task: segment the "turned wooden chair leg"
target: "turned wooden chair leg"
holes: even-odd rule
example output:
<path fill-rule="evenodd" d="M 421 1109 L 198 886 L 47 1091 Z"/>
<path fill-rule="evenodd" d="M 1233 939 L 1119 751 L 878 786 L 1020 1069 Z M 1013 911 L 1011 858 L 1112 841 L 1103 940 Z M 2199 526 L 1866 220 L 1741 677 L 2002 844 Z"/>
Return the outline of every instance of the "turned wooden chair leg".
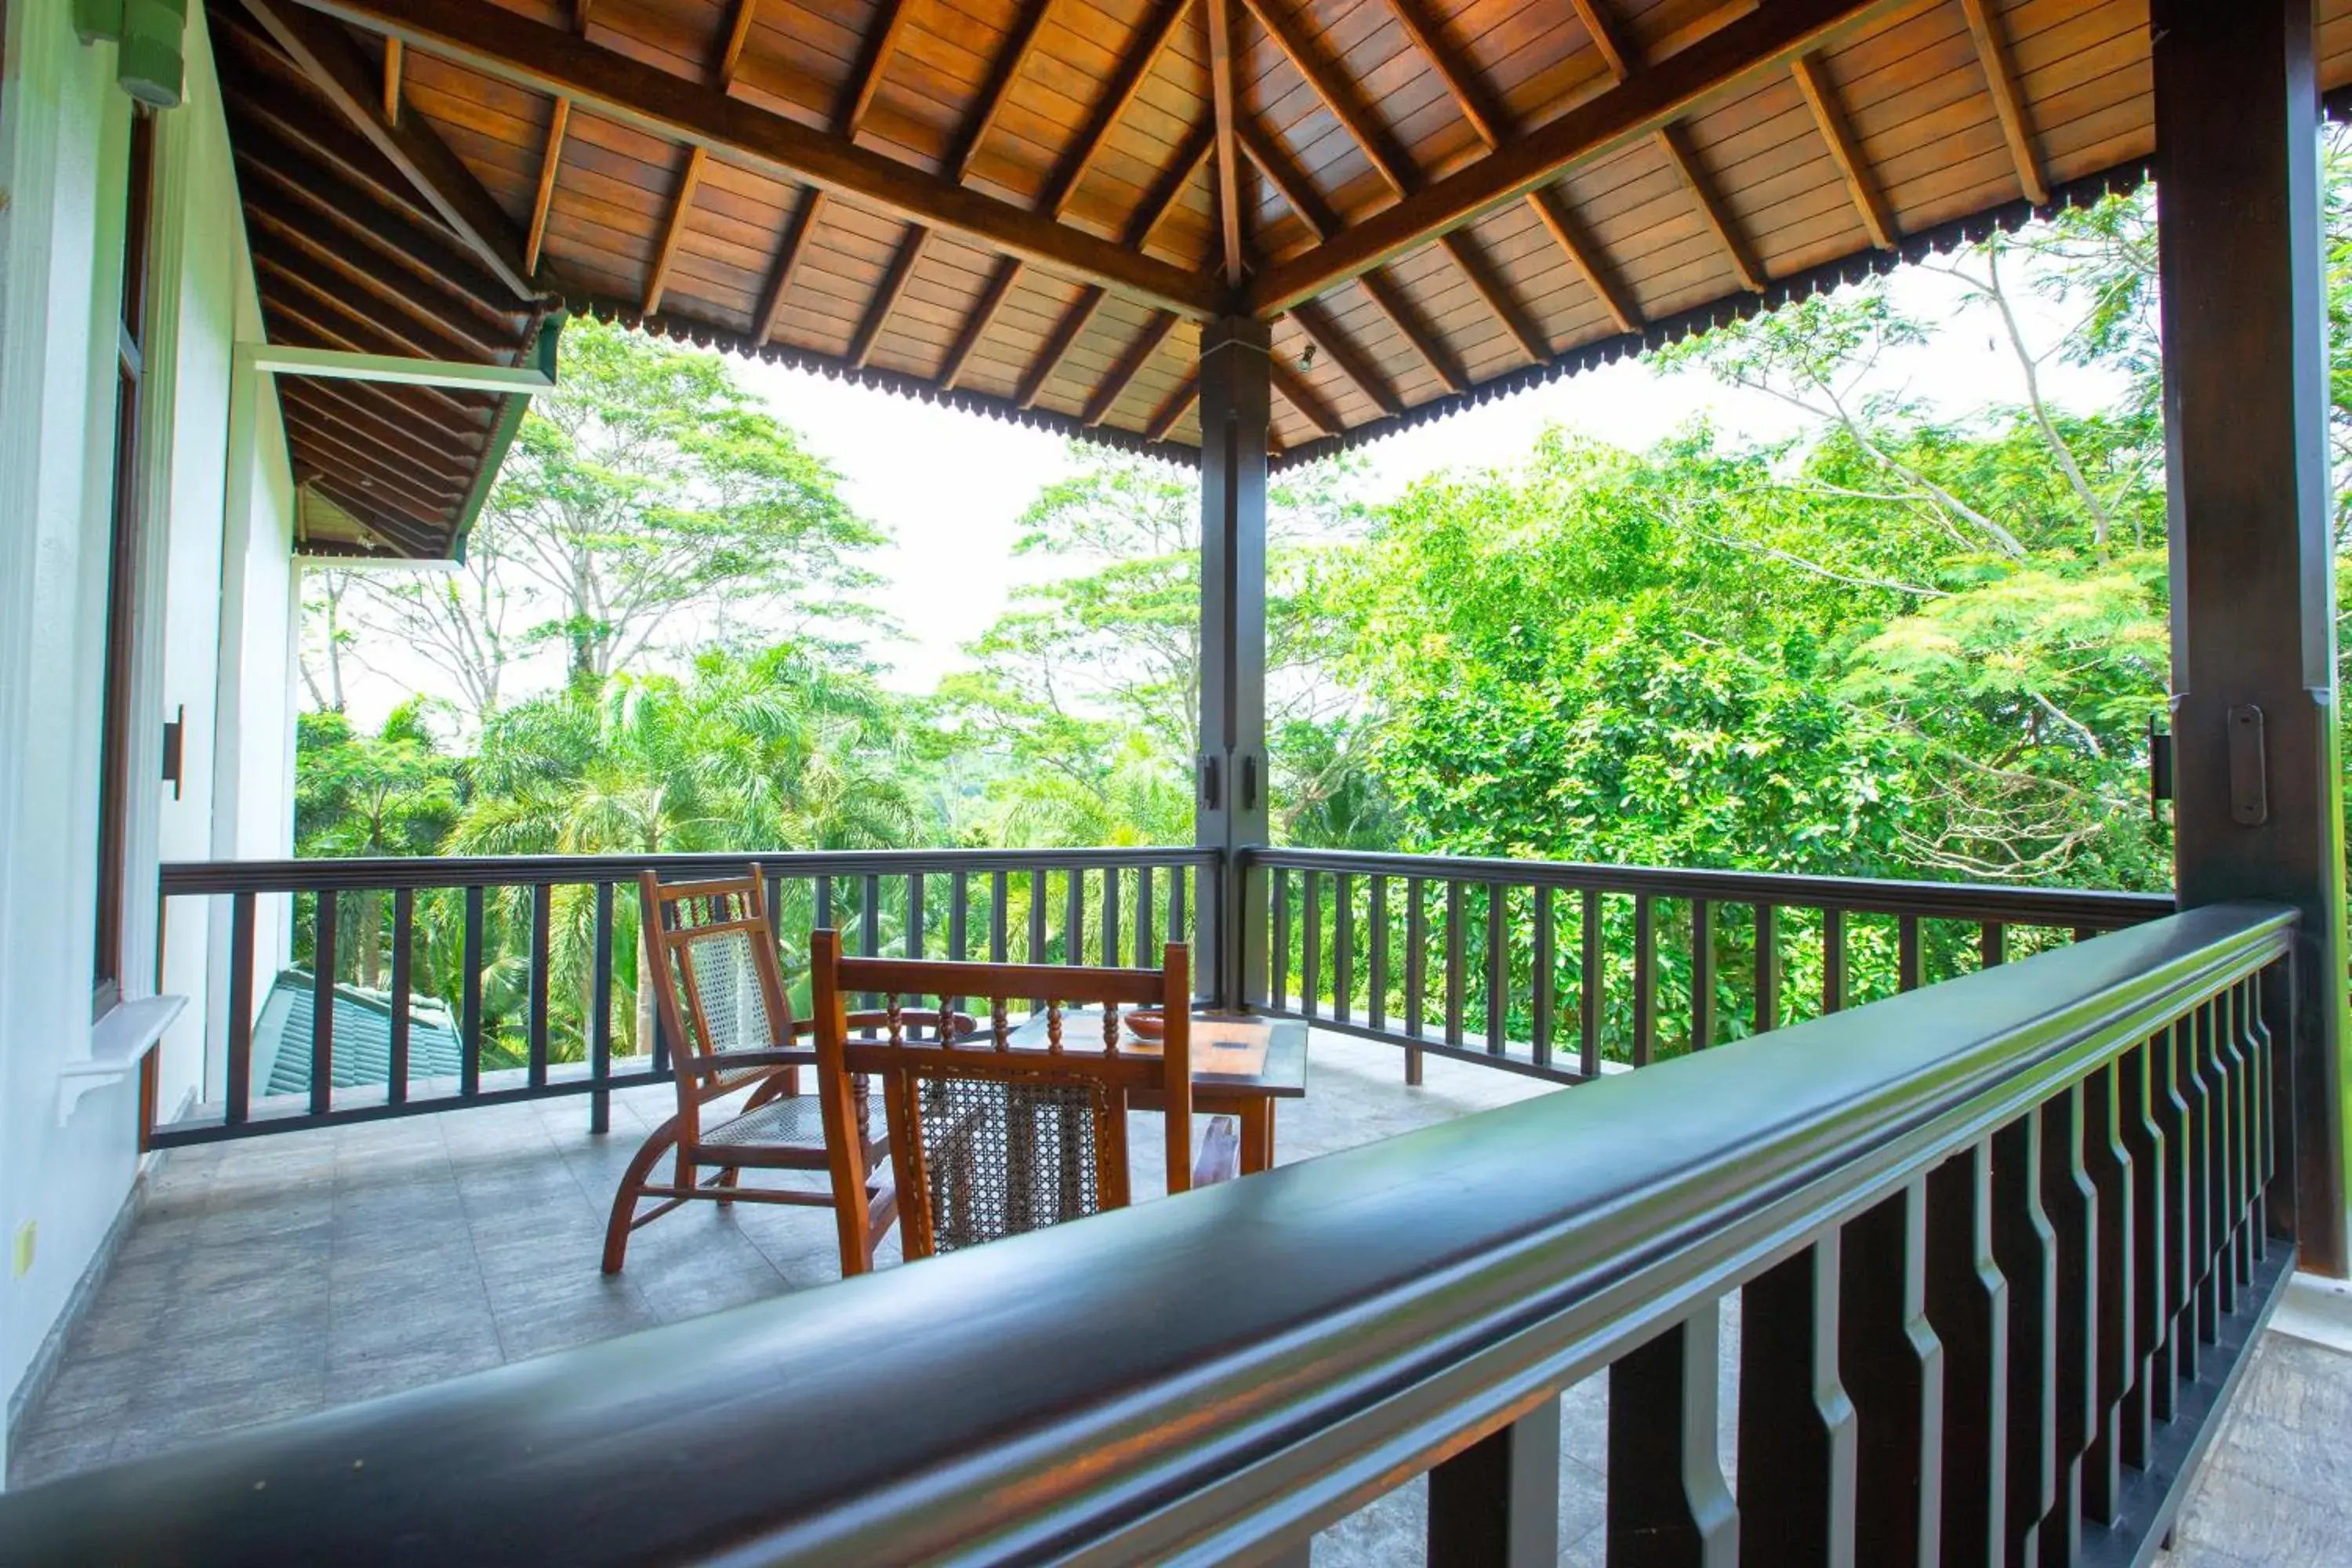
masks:
<path fill-rule="evenodd" d="M 601 1271 L 607 1275 L 615 1274 L 622 1268 L 637 1203 L 652 1169 L 677 1141 L 677 1118 L 669 1119 L 654 1131 L 634 1157 L 618 1185 L 608 1226 Z"/>

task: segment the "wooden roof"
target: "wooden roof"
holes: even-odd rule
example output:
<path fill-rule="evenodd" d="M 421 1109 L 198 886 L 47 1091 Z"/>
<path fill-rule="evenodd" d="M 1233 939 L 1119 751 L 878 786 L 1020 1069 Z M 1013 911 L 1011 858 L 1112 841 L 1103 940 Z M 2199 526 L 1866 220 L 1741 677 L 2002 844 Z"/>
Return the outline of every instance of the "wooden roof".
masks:
<path fill-rule="evenodd" d="M 370 66 L 378 90 L 342 111 L 388 119 L 440 151 L 438 209 L 400 215 L 481 272 L 520 274 L 547 300 L 676 335 L 1177 457 L 1199 443 L 1192 376 L 1201 321 L 1232 310 L 1274 321 L 1276 453 L 1288 463 L 1571 370 L 2144 176 L 2154 148 L 2147 0 L 244 0 L 257 16 L 311 26 Z M 2352 82 L 2352 0 L 2322 0 L 2323 85 Z M 237 138 L 296 140 L 250 104 L 236 121 Z"/>

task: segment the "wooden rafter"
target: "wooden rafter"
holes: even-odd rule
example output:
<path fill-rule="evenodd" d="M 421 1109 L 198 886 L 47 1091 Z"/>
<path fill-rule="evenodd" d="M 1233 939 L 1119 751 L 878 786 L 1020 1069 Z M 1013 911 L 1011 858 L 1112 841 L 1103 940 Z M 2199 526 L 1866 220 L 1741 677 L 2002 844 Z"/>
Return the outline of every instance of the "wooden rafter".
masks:
<path fill-rule="evenodd" d="M 1874 246 L 1882 250 L 1894 250 L 1896 237 L 1893 223 L 1859 147 L 1851 135 L 1834 89 L 1815 57 L 1800 55 L 1791 64 L 1792 75 L 1811 110 L 1816 124 L 1845 183 L 1852 200 Z"/>
<path fill-rule="evenodd" d="M 1366 272 L 1357 280 L 1371 301 L 1449 390 L 1457 394 L 1469 390 L 1468 378 L 1436 338 L 1417 310 L 1392 280 L 1381 272 Z"/>
<path fill-rule="evenodd" d="M 1614 79 L 1622 82 L 1633 75 L 1638 61 L 1602 7 L 1605 0 L 1570 0 L 1579 18 Z"/>
<path fill-rule="evenodd" d="M 1313 249 L 1260 273 L 1244 288 L 1244 307 L 1259 317 L 1270 318 L 1555 181 L 1576 165 L 1641 140 L 1733 86 L 1762 72 L 1785 68 L 1788 61 L 1915 0 L 1774 0 L 1731 20 L 1496 150 L 1345 229 Z"/>
<path fill-rule="evenodd" d="M 702 180 L 708 152 L 698 144 L 690 150 L 684 173 L 672 201 L 669 218 L 646 281 L 640 313 L 650 318 L 658 311 L 680 246 L 694 197 Z"/>
<path fill-rule="evenodd" d="M 1293 319 L 1338 373 L 1351 383 L 1386 416 L 1393 417 L 1404 413 L 1403 402 L 1357 346 L 1318 304 L 1304 303 L 1292 311 Z"/>
<path fill-rule="evenodd" d="M 1416 182 L 1412 173 L 1388 149 L 1387 139 L 1349 89 L 1327 64 L 1292 18 L 1280 6 L 1279 0 L 1243 0 L 1299 75 L 1339 121 L 1374 169 L 1399 196 L 1406 195 Z"/>
<path fill-rule="evenodd" d="M 1103 284 L 1146 305 L 1206 320 L 1224 308 L 1221 292 L 1211 280 L 1054 221 L 1048 216 L 959 186 L 951 181 L 619 53 L 586 45 L 564 32 L 499 9 L 457 0 L 301 0 L 304 4 L 371 30 L 384 32 L 499 79 L 573 98 L 577 104 L 637 130 L 709 150 L 763 173 L 846 193 L 913 221 L 969 236 L 986 246 L 1087 282 Z M 287 0 L 250 0 L 256 4 L 285 5 Z"/>
<path fill-rule="evenodd" d="M 322 17 L 286 0 L 246 0 L 247 8 L 275 41 L 356 130 L 406 177 L 436 215 L 520 299 L 532 297 L 528 268 L 521 266 L 522 239 L 496 202 L 428 125 L 415 117 L 397 126 L 383 118 L 381 79 L 349 37 Z M 556 37 L 565 37 L 558 29 L 540 28 Z"/>
<path fill-rule="evenodd" d="M 1037 358 L 1023 376 L 1015 393 L 1016 405 L 1024 410 L 1034 407 L 1046 385 L 1085 329 L 1090 324 L 1105 301 L 1106 292 L 1098 288 L 1088 288 L 1066 309 Z"/>
<path fill-rule="evenodd" d="M 1549 360 L 1552 351 L 1543 333 L 1486 258 L 1473 243 L 1467 230 L 1456 230 L 1442 237 L 1440 244 L 1487 310 L 1503 326 L 1531 363 L 1540 363 Z"/>
<path fill-rule="evenodd" d="M 1010 258 L 999 259 L 981 297 L 955 339 L 939 374 L 940 384 L 951 390 L 960 380 L 975 348 L 994 323 L 1022 271 L 1020 262 Z"/>
<path fill-rule="evenodd" d="M 388 125 L 397 128 L 401 115 L 403 75 L 403 47 L 399 40 L 387 38 L 384 43 L 383 68 L 382 106 L 383 117 Z"/>
<path fill-rule="evenodd" d="M 2020 93 L 2017 89 L 2005 37 L 1986 0 L 1962 0 L 1962 9 L 2025 197 L 2036 206 L 2048 205 L 2051 197 L 2032 142 L 2032 133 Z"/>
<path fill-rule="evenodd" d="M 868 304 L 853 338 L 848 357 L 853 365 L 861 369 L 867 367 L 882 332 L 929 243 L 932 232 L 919 225 L 908 227 L 879 286 Z"/>
<path fill-rule="evenodd" d="M 496 361 L 507 352 L 496 333 L 474 330 L 470 313 L 461 316 L 448 309 L 457 297 L 433 286 L 405 268 L 386 266 L 383 252 L 362 246 L 339 228 L 308 220 L 266 184 L 245 192 L 244 204 L 249 231 L 257 237 L 268 237 L 303 254 L 357 289 L 460 343 L 471 357 Z"/>
<path fill-rule="evenodd" d="M 1181 197 L 1192 178 L 1211 154 L 1213 145 L 1213 124 L 1205 119 L 1178 148 L 1177 153 L 1150 190 L 1122 232 L 1122 243 L 1131 249 L 1141 250 Z"/>
<path fill-rule="evenodd" d="M 470 357 L 471 343 L 446 331 L 437 318 L 400 313 L 383 309 L 379 300 L 362 297 L 346 278 L 266 231 L 251 237 L 250 254 L 257 271 L 276 277 L 362 331 L 372 332 L 394 352 L 426 360 L 460 362 Z"/>
<path fill-rule="evenodd" d="M 852 83 L 836 110 L 835 130 L 843 136 L 852 136 L 864 121 L 880 89 L 912 9 L 906 0 L 884 0 L 880 26 L 868 27 L 865 49 L 853 74 Z"/>
<path fill-rule="evenodd" d="M 1196 370 L 1173 390 L 1154 413 L 1144 430 L 1147 440 L 1152 442 L 1163 441 L 1199 398 L 1199 375 Z"/>
<path fill-rule="evenodd" d="M 967 130 L 961 148 L 953 161 L 953 172 L 960 184 L 970 177 L 973 162 L 1002 111 L 1023 67 L 1052 12 L 1055 0 L 1028 0 L 1008 45 L 995 63 L 982 92 L 979 111 Z"/>
<path fill-rule="evenodd" d="M 1270 375 L 1273 390 L 1326 436 L 1338 436 L 1345 430 L 1344 423 L 1302 378 L 1277 356 L 1270 363 Z"/>
<path fill-rule="evenodd" d="M 757 9 L 757 0 L 733 0 L 730 24 L 720 48 L 715 70 L 716 79 L 723 89 L 731 86 L 739 72 Z"/>
<path fill-rule="evenodd" d="M 1339 229 L 1338 221 L 1305 177 L 1254 121 L 1246 121 L 1239 127 L 1238 141 L 1243 153 L 1318 243 Z"/>
<path fill-rule="evenodd" d="M 1765 275 L 1732 216 L 1725 207 L 1678 124 L 1662 125 L 1654 133 L 1655 143 L 1675 173 L 1729 260 L 1742 287 L 1751 292 L 1762 293 L 1766 286 Z"/>
<path fill-rule="evenodd" d="M 1584 237 L 1555 192 L 1548 189 L 1531 194 L 1530 200 L 1555 242 L 1570 258 L 1621 332 L 1633 333 L 1642 330 L 1642 315 L 1605 260 Z"/>
<path fill-rule="evenodd" d="M 385 417 L 381 411 L 347 397 L 331 384 L 304 377 L 283 377 L 277 384 L 281 404 L 310 405 L 349 435 L 426 476 L 462 484 L 467 470 L 457 454 L 419 438 L 416 432 Z"/>
<path fill-rule="evenodd" d="M 559 96 L 554 100 L 551 118 L 544 146 L 532 205 L 524 259 L 525 269 L 533 274 L 537 273 L 568 127 L 571 104 L 569 100 Z"/>
<path fill-rule="evenodd" d="M 1082 416 L 1083 422 L 1089 429 L 1101 426 L 1134 381 L 1172 333 L 1179 321 L 1172 315 L 1161 314 L 1153 318 L 1089 398 Z"/>
<path fill-rule="evenodd" d="M 1499 145 L 1510 132 L 1507 114 L 1491 101 L 1469 68 L 1443 39 L 1439 19 L 1428 11 L 1425 0 L 1390 0 L 1391 6 L 1411 40 L 1436 71 L 1461 113 L 1488 149 Z"/>
<path fill-rule="evenodd" d="M 1227 0 L 1202 0 L 1210 74 L 1213 132 L 1214 205 L 1226 280 L 1238 286 L 1244 272 L 1237 124 L 1239 114 L 1234 68 L 1234 16 Z"/>
<path fill-rule="evenodd" d="M 1073 149 L 1062 161 L 1047 190 L 1045 210 L 1056 220 L 1066 216 L 1080 184 L 1174 36 L 1190 5 L 1191 0 L 1162 0 L 1147 18 L 1138 37 L 1122 57 L 1103 96 L 1095 108 Z"/>
<path fill-rule="evenodd" d="M 756 341 L 764 343 L 773 339 L 780 326 L 784 305 L 813 237 L 823 207 L 824 193 L 819 189 L 808 189 L 786 226 L 784 237 L 762 292 Z"/>

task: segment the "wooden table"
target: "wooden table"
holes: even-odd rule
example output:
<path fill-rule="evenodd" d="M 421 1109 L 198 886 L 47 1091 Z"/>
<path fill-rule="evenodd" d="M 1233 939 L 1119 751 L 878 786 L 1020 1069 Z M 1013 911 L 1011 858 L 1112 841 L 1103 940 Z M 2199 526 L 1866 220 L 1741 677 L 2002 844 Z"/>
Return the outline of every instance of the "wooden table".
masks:
<path fill-rule="evenodd" d="M 1195 1113 L 1234 1115 L 1240 1126 L 1240 1169 L 1244 1175 L 1269 1169 L 1274 1162 L 1276 1104 L 1280 1100 L 1303 1098 L 1306 1092 L 1307 1026 L 1302 1022 L 1195 1011 L 1190 1024 Z M 1041 1013 L 1013 1029 L 1010 1041 L 1015 1048 L 1044 1048 L 1047 1024 Z M 1098 1040 L 1100 1027 L 1079 1020 L 1100 1018 L 1097 1009 L 1065 1013 L 1065 1040 Z M 1160 1045 L 1121 1028 L 1120 1054 L 1148 1057 L 1159 1055 Z M 1129 1096 L 1132 1110 L 1164 1110 L 1162 1097 L 1154 1091 L 1137 1091 Z"/>

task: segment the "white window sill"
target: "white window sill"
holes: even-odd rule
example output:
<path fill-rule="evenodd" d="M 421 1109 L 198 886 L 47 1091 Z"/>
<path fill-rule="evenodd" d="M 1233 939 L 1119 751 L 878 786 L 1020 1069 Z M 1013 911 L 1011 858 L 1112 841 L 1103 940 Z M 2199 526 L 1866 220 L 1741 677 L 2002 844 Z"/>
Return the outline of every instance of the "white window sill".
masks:
<path fill-rule="evenodd" d="M 185 996 L 168 994 L 132 999 L 118 1005 L 92 1025 L 89 1057 L 68 1063 L 59 1073 L 58 1125 L 64 1126 L 85 1094 L 119 1081 L 137 1070 L 140 1061 L 186 1006 Z"/>

